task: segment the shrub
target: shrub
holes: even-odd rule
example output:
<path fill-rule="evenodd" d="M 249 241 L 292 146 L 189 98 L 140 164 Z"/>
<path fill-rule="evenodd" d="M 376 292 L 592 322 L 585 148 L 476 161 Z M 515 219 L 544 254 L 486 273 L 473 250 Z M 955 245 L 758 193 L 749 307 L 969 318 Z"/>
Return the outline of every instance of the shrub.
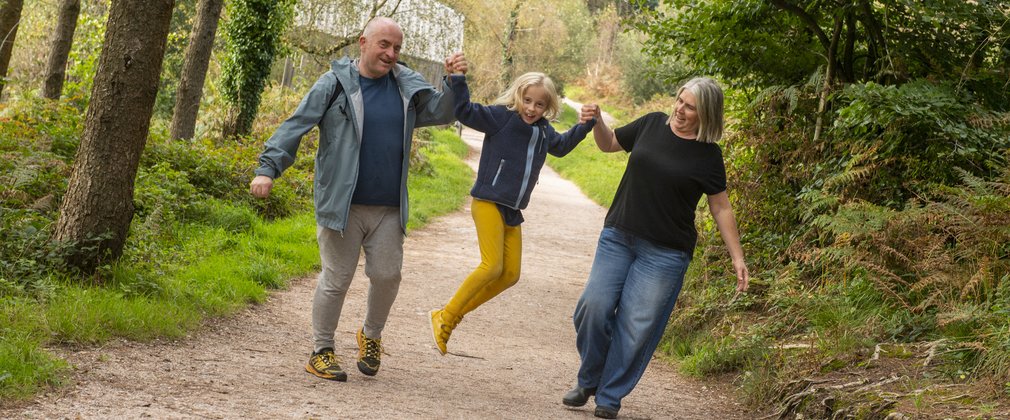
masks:
<path fill-rule="evenodd" d="M 988 179 L 998 175 L 998 169 L 1005 166 L 1003 153 L 1010 145 L 1010 131 L 1005 123 L 1001 130 L 977 123 L 990 118 L 991 114 L 972 104 L 971 98 L 949 86 L 924 80 L 917 80 L 900 86 L 883 86 L 871 82 L 847 86 L 837 99 L 841 105 L 833 128 L 835 164 L 835 173 L 825 179 L 825 184 L 849 196 L 868 199 L 872 202 L 898 208 L 916 192 L 931 184 L 954 185 L 960 181 L 958 170 Z"/>

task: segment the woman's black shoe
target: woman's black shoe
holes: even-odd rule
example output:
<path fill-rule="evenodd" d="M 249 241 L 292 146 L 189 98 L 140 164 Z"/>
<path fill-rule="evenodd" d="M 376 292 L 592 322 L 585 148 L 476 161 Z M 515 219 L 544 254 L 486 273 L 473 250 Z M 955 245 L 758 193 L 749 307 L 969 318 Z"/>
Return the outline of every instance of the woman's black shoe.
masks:
<path fill-rule="evenodd" d="M 580 407 L 586 404 L 590 396 L 594 395 L 596 391 L 596 387 L 588 388 L 584 388 L 577 386 L 565 394 L 562 400 L 564 405 L 575 407 Z"/>
<path fill-rule="evenodd" d="M 595 417 L 607 419 L 616 419 L 618 414 L 618 411 L 619 410 L 605 407 L 597 406 L 594 412 Z"/>

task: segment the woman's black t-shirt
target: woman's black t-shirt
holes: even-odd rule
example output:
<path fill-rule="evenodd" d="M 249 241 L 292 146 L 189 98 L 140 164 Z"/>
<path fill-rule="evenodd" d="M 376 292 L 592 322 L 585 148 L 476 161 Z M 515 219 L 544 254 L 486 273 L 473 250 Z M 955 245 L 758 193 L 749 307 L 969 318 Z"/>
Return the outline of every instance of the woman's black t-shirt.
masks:
<path fill-rule="evenodd" d="M 619 228 L 660 245 L 693 254 L 697 236 L 695 225 L 695 211 L 702 194 L 714 195 L 726 190 L 726 178 L 721 149 L 717 144 L 684 139 L 674 134 L 667 122 L 669 116 L 659 111 L 646 115 L 627 125 L 615 130 L 617 142 L 630 154 L 627 166 L 605 221 L 605 225 Z"/>

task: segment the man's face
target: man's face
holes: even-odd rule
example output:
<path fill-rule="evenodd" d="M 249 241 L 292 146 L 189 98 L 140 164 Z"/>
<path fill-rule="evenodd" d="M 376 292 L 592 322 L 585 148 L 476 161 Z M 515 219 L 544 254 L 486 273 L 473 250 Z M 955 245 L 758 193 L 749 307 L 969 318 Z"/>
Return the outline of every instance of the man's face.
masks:
<path fill-rule="evenodd" d="M 367 78 L 378 78 L 386 75 L 397 62 L 402 44 L 403 34 L 395 25 L 382 23 L 377 25 L 374 31 L 370 35 L 359 37 L 360 59 L 359 72 Z"/>

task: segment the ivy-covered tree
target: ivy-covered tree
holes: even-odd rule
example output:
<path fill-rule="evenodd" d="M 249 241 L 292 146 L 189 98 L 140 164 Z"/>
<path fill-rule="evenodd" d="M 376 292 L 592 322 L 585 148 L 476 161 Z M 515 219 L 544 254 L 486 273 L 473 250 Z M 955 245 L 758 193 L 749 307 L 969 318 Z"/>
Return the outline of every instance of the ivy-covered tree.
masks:
<path fill-rule="evenodd" d="M 524 0 L 518 0 L 511 9 L 501 42 L 501 62 L 499 79 L 502 86 L 508 86 L 513 77 L 515 56 L 516 40 L 518 33 L 521 29 L 519 26 L 519 15 L 520 11 L 523 6 Z"/>
<path fill-rule="evenodd" d="M 226 44 L 222 67 L 222 92 L 229 105 L 229 119 L 225 122 L 224 133 L 225 137 L 248 135 L 251 131 L 253 122 L 257 114 L 262 92 L 269 76 L 272 64 L 282 48 L 282 36 L 293 18 L 295 0 L 233 0 L 228 2 L 226 14 L 228 17 L 223 26 Z"/>

